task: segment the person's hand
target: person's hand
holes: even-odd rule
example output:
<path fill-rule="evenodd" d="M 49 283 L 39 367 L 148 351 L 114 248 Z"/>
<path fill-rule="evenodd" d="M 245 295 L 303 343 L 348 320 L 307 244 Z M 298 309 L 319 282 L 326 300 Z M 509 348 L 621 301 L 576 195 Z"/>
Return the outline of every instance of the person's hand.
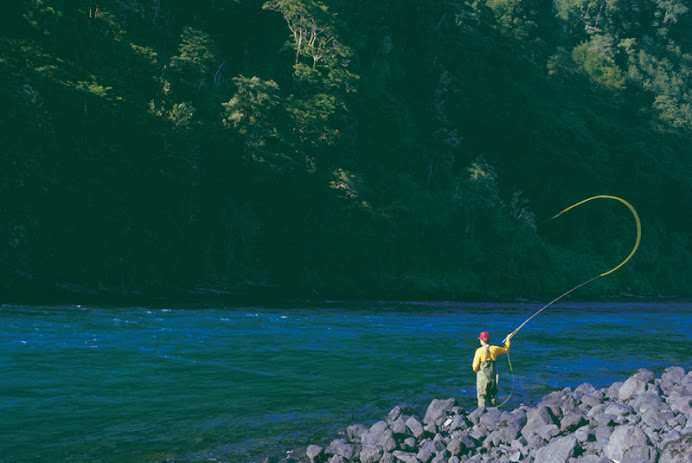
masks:
<path fill-rule="evenodd" d="M 507 335 L 503 341 L 503 343 L 505 343 L 510 341 L 514 333 L 511 333 Z"/>

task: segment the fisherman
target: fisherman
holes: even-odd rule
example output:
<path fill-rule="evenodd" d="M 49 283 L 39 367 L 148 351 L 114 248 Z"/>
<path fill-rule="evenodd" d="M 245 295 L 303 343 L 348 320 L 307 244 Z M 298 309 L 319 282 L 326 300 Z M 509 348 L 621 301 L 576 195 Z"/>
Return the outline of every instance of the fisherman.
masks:
<path fill-rule="evenodd" d="M 504 347 L 495 346 L 489 344 L 489 332 L 480 332 L 479 339 L 481 346 L 476 350 L 472 366 L 473 370 L 477 375 L 477 391 L 478 407 L 496 406 L 497 382 L 497 373 L 496 362 L 498 355 L 505 354 L 509 351 L 512 334 L 507 336 Z"/>

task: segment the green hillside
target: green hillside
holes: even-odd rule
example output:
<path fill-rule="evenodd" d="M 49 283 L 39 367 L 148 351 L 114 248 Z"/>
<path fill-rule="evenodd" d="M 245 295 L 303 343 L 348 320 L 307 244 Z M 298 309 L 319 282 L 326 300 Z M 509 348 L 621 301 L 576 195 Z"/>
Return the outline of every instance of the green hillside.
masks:
<path fill-rule="evenodd" d="M 632 203 L 642 218 L 642 246 L 627 266 L 579 292 L 581 296 L 690 296 L 692 285 L 690 242 L 692 217 L 692 16 L 684 0 L 485 0 L 316 1 L 312 0 L 102 0 L 25 0 L 0 7 L 0 270 L 5 293 L 48 294 L 55 289 L 94 294 L 164 293 L 198 288 L 303 297 L 496 298 L 553 296 L 620 263 L 633 248 L 635 228 L 631 213 L 618 201 L 593 201 L 553 221 L 549 218 L 571 204 L 598 194 L 617 195 Z"/>

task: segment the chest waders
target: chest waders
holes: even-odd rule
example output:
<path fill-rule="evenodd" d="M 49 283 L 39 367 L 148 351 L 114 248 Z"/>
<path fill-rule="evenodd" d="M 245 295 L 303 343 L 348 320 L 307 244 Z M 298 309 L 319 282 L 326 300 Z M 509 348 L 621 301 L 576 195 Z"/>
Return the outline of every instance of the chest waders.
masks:
<path fill-rule="evenodd" d="M 497 392 L 497 376 L 496 361 L 492 360 L 490 352 L 490 346 L 485 346 L 485 360 L 480 362 L 479 369 L 477 373 L 477 390 L 478 406 L 483 407 L 494 406 Z"/>

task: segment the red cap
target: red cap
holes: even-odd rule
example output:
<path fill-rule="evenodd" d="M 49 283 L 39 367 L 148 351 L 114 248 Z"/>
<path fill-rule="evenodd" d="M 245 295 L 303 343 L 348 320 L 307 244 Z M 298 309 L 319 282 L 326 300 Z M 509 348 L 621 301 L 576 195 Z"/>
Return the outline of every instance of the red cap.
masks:
<path fill-rule="evenodd" d="M 479 336 L 479 339 L 489 339 L 489 333 L 487 332 L 481 332 Z"/>

